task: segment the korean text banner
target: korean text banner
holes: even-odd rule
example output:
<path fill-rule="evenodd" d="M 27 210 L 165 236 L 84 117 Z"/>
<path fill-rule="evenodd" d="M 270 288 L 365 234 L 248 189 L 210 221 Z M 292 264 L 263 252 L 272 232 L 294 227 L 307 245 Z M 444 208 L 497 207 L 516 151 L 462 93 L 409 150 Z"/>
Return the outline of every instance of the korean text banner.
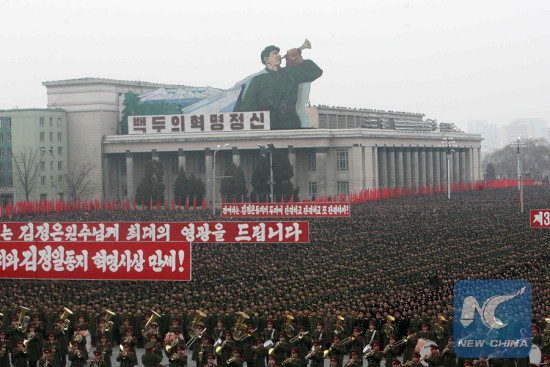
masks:
<path fill-rule="evenodd" d="M 531 210 L 530 213 L 530 218 L 531 218 L 530 222 L 531 228 L 550 228 L 550 210 Z"/>
<path fill-rule="evenodd" d="M 309 233 L 308 222 L 267 222 L 184 222 L 162 223 L 133 223 L 129 222 L 93 223 L 76 222 L 72 223 L 27 223 L 21 222 L 3 223 L 0 229 L 0 247 L 6 242 L 108 242 L 160 243 L 165 242 L 223 243 L 247 242 L 294 243 L 309 243 Z"/>
<path fill-rule="evenodd" d="M 222 204 L 222 217 L 350 217 L 350 203 L 344 202 L 342 203 L 283 203 L 279 204 L 275 203 L 262 203 L 234 204 L 226 203 Z"/>
<path fill-rule="evenodd" d="M 42 242 L 26 243 L 16 242 L 14 243 L 2 243 L 0 250 L 0 278 L 39 279 L 70 279 L 93 280 L 162 280 L 185 281 L 191 280 L 191 244 L 187 242 L 153 243 L 140 243 L 124 242 L 120 243 L 108 242 Z"/>
<path fill-rule="evenodd" d="M 128 134 L 180 133 L 189 133 L 212 132 L 222 131 L 227 132 L 252 131 L 259 131 L 270 130 L 270 116 L 269 111 L 260 111 L 256 112 L 233 112 L 210 114 L 176 115 L 160 115 L 128 116 Z"/>

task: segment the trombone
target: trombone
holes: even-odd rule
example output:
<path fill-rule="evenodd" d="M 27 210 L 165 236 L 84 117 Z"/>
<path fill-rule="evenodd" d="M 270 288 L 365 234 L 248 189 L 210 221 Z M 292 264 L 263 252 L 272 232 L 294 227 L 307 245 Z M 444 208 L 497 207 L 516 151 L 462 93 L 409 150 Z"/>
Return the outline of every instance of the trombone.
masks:
<path fill-rule="evenodd" d="M 301 339 L 310 332 L 307 331 L 305 332 L 298 332 L 300 333 L 289 340 L 290 343 L 294 343 L 300 339 Z"/>

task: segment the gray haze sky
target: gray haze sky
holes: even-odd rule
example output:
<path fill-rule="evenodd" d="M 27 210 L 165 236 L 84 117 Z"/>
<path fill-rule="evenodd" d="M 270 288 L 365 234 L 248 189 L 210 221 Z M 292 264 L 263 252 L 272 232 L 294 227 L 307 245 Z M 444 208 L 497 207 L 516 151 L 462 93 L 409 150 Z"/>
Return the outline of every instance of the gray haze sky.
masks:
<path fill-rule="evenodd" d="M 46 89 L 41 85 L 42 81 L 94 77 L 228 88 L 241 79 L 262 69 L 259 54 L 266 45 L 275 44 L 284 50 L 301 45 L 306 37 L 312 42 L 312 50 L 304 50 L 304 57 L 313 59 L 324 71 L 323 76 L 312 84 L 310 99 L 313 104 L 318 104 L 426 113 L 426 117 L 454 123 L 464 129 L 468 120 L 483 120 L 501 125 L 517 118 L 535 117 L 550 120 L 550 0 L 456 0 L 401 0 L 279 1 L 275 2 L 237 1 L 47 0 L 0 0 L 1 27 L 0 88 L 0 108 L 46 107 Z"/>

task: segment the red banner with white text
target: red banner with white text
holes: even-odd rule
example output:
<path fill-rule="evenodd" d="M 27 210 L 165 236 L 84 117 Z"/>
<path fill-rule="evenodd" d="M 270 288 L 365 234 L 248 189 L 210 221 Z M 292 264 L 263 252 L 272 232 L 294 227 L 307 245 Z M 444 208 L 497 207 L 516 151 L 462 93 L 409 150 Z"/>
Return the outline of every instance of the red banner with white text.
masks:
<path fill-rule="evenodd" d="M 547 210 L 531 210 L 530 213 L 530 219 L 531 217 L 530 224 L 531 228 L 550 228 L 550 210 L 546 209 Z"/>
<path fill-rule="evenodd" d="M 0 278 L 39 279 L 117 280 L 162 280 L 185 281 L 191 280 L 191 245 L 187 242 L 154 243 L 110 242 L 39 242 L 29 243 L 14 242 L 1 244 L 0 253 Z"/>
<path fill-rule="evenodd" d="M 313 217 L 350 217 L 350 202 L 330 203 L 311 203 L 223 203 L 221 209 L 222 217 Z"/>
<path fill-rule="evenodd" d="M 259 242 L 282 243 L 309 243 L 309 233 L 308 222 L 301 221 L 291 222 L 277 222 L 273 221 L 257 222 L 227 222 L 184 222 L 162 223 L 133 223 L 129 222 L 107 223 L 31 223 L 13 222 L 3 223 L 0 229 L 0 243 L 5 242 L 108 242 L 156 243 L 181 242 L 206 243 L 226 243 Z"/>

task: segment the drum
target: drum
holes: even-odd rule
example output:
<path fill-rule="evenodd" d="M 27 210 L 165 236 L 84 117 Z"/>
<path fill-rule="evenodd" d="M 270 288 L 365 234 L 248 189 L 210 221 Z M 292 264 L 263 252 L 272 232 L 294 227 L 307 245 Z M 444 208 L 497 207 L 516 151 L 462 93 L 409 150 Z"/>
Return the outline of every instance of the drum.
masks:
<path fill-rule="evenodd" d="M 364 354 L 368 353 L 371 349 L 372 351 L 372 346 L 371 344 L 367 344 L 363 349 L 362 353 L 363 351 L 363 355 Z"/>
<path fill-rule="evenodd" d="M 542 354 L 541 350 L 539 346 L 535 344 L 532 344 L 531 350 L 529 355 L 529 359 L 530 363 L 534 364 L 538 364 L 541 363 L 542 358 Z"/>
<path fill-rule="evenodd" d="M 268 340 L 264 342 L 264 348 L 269 349 L 273 347 L 274 345 L 273 341 L 272 340 Z"/>
<path fill-rule="evenodd" d="M 214 348 L 218 348 L 216 347 L 221 346 L 222 342 L 222 339 L 220 338 L 218 338 L 214 344 Z"/>
<path fill-rule="evenodd" d="M 432 346 L 436 346 L 438 345 L 434 342 L 430 340 L 426 339 L 419 339 L 415 348 L 415 352 L 420 354 L 421 363 L 425 366 L 428 366 L 428 363 L 424 360 L 424 357 L 431 354 L 431 348 Z"/>

